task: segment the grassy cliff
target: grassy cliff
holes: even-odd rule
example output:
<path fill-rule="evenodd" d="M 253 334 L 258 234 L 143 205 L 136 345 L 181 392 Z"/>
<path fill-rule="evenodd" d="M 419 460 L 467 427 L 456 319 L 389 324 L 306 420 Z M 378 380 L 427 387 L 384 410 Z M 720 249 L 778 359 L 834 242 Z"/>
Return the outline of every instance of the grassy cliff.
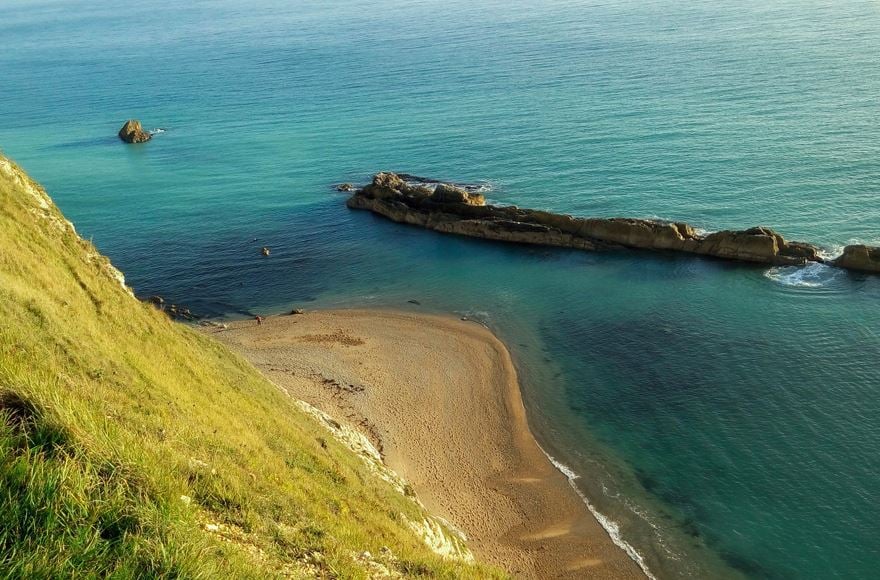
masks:
<path fill-rule="evenodd" d="M 266 380 L 245 361 L 217 343 L 134 298 L 110 263 L 76 233 L 40 187 L 8 160 L 0 156 L 0 577 L 271 577 L 275 576 L 360 578 L 377 576 L 486 577 L 497 573 L 473 564 L 465 547 L 442 525 L 431 518 L 394 478 L 364 452 L 357 453 L 340 436 Z"/>

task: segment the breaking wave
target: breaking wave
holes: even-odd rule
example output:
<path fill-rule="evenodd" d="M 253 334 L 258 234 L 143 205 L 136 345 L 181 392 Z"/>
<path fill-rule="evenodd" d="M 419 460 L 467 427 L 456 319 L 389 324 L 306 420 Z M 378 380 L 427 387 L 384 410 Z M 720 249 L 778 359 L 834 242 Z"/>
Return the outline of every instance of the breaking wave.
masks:
<path fill-rule="evenodd" d="M 803 266 L 783 266 L 771 268 L 765 273 L 765 277 L 784 286 L 798 288 L 823 288 L 835 281 L 843 272 L 843 270 L 817 262 L 813 262 Z"/>
<path fill-rule="evenodd" d="M 541 450 L 552 464 L 568 479 L 569 483 L 595 518 L 607 533 L 615 545 L 622 549 L 640 568 L 650 580 L 657 580 L 656 576 L 651 573 L 643 556 L 630 544 L 622 538 L 619 525 L 614 521 L 597 510 L 574 481 L 580 477 L 572 469 L 557 460 L 538 445 Z"/>

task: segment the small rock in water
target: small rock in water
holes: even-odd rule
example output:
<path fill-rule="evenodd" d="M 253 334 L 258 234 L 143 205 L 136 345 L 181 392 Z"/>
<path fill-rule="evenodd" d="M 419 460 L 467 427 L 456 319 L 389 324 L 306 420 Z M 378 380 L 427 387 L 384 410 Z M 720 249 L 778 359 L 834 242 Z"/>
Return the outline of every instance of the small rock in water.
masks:
<path fill-rule="evenodd" d="M 144 130 L 140 122 L 134 119 L 129 119 L 121 128 L 118 133 L 120 139 L 127 143 L 140 143 L 145 142 L 151 139 L 151 134 Z"/>
<path fill-rule="evenodd" d="M 355 190 L 355 186 L 351 183 L 343 183 L 336 185 L 335 190 L 341 192 L 351 192 Z"/>
<path fill-rule="evenodd" d="M 270 249 L 267 247 L 265 246 L 261 248 L 261 252 L 262 256 L 267 257 L 270 255 Z"/>
<path fill-rule="evenodd" d="M 410 299 L 412 300 L 408 300 L 407 302 L 415 305 L 421 305 L 421 304 L 418 300 Z"/>

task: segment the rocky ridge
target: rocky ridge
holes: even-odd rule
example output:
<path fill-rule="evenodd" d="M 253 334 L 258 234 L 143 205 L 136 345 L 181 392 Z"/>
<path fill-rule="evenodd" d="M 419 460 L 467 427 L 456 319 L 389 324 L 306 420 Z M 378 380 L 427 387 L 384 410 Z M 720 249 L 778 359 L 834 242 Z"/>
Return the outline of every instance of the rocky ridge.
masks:
<path fill-rule="evenodd" d="M 773 265 L 803 265 L 809 262 L 827 262 L 820 256 L 820 248 L 808 243 L 785 240 L 783 236 L 768 228 L 755 227 L 744 230 L 728 230 L 703 234 L 687 223 L 629 218 L 582 218 L 513 206 L 487 205 L 483 195 L 463 187 L 424 180 L 412 184 L 396 173 L 382 172 L 375 175 L 371 183 L 356 191 L 347 202 L 348 208 L 369 210 L 396 222 L 410 224 L 441 232 L 500 241 L 591 250 L 621 249 L 626 248 L 690 253 L 723 259 Z M 841 257 L 826 263 L 843 268 L 880 273 L 880 248 L 865 246 L 847 246 Z"/>

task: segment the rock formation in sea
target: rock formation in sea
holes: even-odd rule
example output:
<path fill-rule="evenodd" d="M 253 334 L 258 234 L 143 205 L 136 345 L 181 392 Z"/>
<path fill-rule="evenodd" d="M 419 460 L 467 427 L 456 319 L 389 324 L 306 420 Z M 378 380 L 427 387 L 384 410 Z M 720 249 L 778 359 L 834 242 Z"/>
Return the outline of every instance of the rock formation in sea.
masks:
<path fill-rule="evenodd" d="M 151 134 L 143 129 L 141 123 L 137 120 L 131 119 L 126 121 L 118 133 L 119 138 L 123 141 L 129 143 L 140 143 L 145 142 L 151 139 Z"/>
<path fill-rule="evenodd" d="M 846 246 L 841 256 L 834 260 L 834 264 L 842 268 L 871 272 L 880 272 L 880 247 L 875 247 L 858 244 Z"/>
<path fill-rule="evenodd" d="M 383 172 L 375 175 L 371 183 L 356 191 L 347 203 L 349 208 L 370 210 L 397 222 L 416 225 L 437 231 L 493 240 L 589 250 L 620 249 L 625 248 L 681 252 L 770 265 L 802 265 L 808 262 L 824 262 L 818 247 L 808 243 L 789 241 L 769 228 L 759 227 L 702 234 L 686 223 L 630 218 L 583 218 L 509 206 L 486 205 L 483 195 L 442 183 L 432 189 L 423 183 L 410 184 L 398 174 Z M 841 258 L 831 264 L 845 268 L 880 272 L 880 248 L 868 248 L 863 251 L 850 245 Z"/>

